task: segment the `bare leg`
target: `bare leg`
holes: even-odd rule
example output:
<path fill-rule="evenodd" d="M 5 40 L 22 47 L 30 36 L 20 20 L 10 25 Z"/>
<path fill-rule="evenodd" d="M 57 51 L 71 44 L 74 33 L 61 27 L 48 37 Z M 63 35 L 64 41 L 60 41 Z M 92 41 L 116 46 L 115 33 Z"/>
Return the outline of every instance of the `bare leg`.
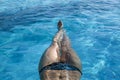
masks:
<path fill-rule="evenodd" d="M 58 44 L 63 33 L 63 30 L 59 30 L 56 34 L 54 38 L 53 37 L 53 41 L 49 48 L 45 51 L 41 58 L 40 64 L 39 65 L 39 69 L 43 68 L 43 67 L 53 63 L 55 62 L 59 62 L 60 57 L 59 52 L 59 48 Z"/>
<path fill-rule="evenodd" d="M 60 60 L 62 62 L 64 62 L 76 67 L 81 70 L 81 62 L 79 58 L 73 49 L 71 48 L 70 41 L 66 34 L 64 32 L 63 38 L 61 44 L 61 48 L 62 54 Z"/>
<path fill-rule="evenodd" d="M 63 34 L 63 30 L 61 30 L 63 29 L 59 30 L 56 34 L 53 39 L 53 44 L 55 42 L 60 43 L 58 42 L 62 41 Z"/>
<path fill-rule="evenodd" d="M 59 30 L 54 37 L 52 43 L 48 49 L 46 50 L 41 59 L 39 66 L 39 72 L 41 69 L 42 68 L 50 64 L 57 62 L 64 62 L 74 66 L 80 69 L 81 69 L 81 66 L 80 61 L 78 57 L 71 47 L 70 44 L 69 38 L 66 35 L 62 29 L 62 25 L 61 21 L 59 21 L 58 26 L 58 30 Z M 74 71 L 58 70 L 43 70 L 40 74 L 40 76 L 41 80 L 68 80 L 66 79 L 71 80 L 79 80 L 80 76 L 80 75 L 79 71 Z M 58 53 L 62 53 L 61 55 Z"/>
<path fill-rule="evenodd" d="M 63 30 L 59 30 L 54 37 L 51 45 L 50 46 L 45 52 L 41 58 L 41 60 L 39 66 L 39 71 L 44 67 L 48 65 L 53 63 L 58 62 L 60 61 L 60 57 L 59 53 L 60 53 L 58 44 L 59 44 L 62 38 L 63 32 Z M 59 80 L 59 73 L 55 71 L 49 70 L 43 70 L 42 73 L 39 72 L 41 80 Z M 54 74 L 56 75 L 53 75 Z"/>

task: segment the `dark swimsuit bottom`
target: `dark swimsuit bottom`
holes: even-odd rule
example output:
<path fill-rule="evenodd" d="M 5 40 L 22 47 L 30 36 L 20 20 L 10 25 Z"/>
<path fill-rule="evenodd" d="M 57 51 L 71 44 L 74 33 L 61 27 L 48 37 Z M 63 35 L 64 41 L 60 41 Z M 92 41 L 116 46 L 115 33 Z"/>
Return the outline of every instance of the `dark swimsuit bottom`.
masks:
<path fill-rule="evenodd" d="M 67 63 L 57 62 L 59 63 L 54 63 L 46 66 L 44 67 L 39 71 L 40 73 L 44 70 L 74 70 L 75 72 L 75 70 L 80 72 L 81 76 L 82 75 L 82 71 L 76 67 L 68 64 Z"/>

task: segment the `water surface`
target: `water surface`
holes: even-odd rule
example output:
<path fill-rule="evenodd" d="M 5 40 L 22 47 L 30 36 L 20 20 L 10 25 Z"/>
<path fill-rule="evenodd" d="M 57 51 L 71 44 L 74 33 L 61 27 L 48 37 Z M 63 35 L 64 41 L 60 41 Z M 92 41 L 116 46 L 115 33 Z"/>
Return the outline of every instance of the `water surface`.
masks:
<path fill-rule="evenodd" d="M 73 0 L 55 0 L 57 1 L 49 0 L 0 0 L 0 64 L 0 80 L 39 80 L 38 70 L 38 66 L 39 60 L 45 49 L 50 45 L 52 38 L 57 31 L 57 24 L 58 20 L 62 20 L 67 33 L 70 38 L 73 47 L 81 59 L 83 67 L 83 75 L 81 80 L 120 80 L 120 0 Z"/>

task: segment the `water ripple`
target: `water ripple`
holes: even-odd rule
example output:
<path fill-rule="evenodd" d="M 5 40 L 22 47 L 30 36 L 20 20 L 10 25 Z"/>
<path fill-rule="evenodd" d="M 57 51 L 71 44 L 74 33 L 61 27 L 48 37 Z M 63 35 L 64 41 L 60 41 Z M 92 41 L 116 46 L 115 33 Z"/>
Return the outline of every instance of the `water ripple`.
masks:
<path fill-rule="evenodd" d="M 41 56 L 45 49 L 50 45 L 52 38 L 56 32 L 57 31 L 56 26 L 57 21 L 60 19 L 62 20 L 67 33 L 70 38 L 73 47 L 81 59 L 83 66 L 83 73 L 82 80 L 108 80 L 110 79 L 115 80 L 119 80 L 120 78 L 119 70 L 120 68 L 119 64 L 120 60 L 119 47 L 120 49 L 120 15 L 119 17 L 120 11 L 120 1 L 118 0 L 84 0 L 85 1 L 79 0 L 68 0 L 64 1 L 64 0 L 60 1 L 60 0 L 55 1 L 49 0 L 24 0 L 26 1 L 20 0 L 16 1 L 16 0 L 12 1 L 8 0 L 1 0 L 0 3 L 0 61 L 2 61 L 0 65 L 1 66 L 0 71 L 0 73 L 5 75 L 0 75 L 0 79 L 9 80 L 23 80 L 21 79 L 30 80 L 39 80 L 39 76 L 37 70 L 38 63 Z"/>

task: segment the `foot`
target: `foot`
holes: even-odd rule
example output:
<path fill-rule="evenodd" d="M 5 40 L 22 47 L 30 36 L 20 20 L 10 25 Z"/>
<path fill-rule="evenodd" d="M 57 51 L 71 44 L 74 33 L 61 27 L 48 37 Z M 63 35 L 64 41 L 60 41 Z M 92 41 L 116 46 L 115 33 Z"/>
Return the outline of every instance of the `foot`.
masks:
<path fill-rule="evenodd" d="M 61 30 L 62 28 L 62 22 L 63 21 L 59 20 L 58 25 L 58 30 Z"/>

